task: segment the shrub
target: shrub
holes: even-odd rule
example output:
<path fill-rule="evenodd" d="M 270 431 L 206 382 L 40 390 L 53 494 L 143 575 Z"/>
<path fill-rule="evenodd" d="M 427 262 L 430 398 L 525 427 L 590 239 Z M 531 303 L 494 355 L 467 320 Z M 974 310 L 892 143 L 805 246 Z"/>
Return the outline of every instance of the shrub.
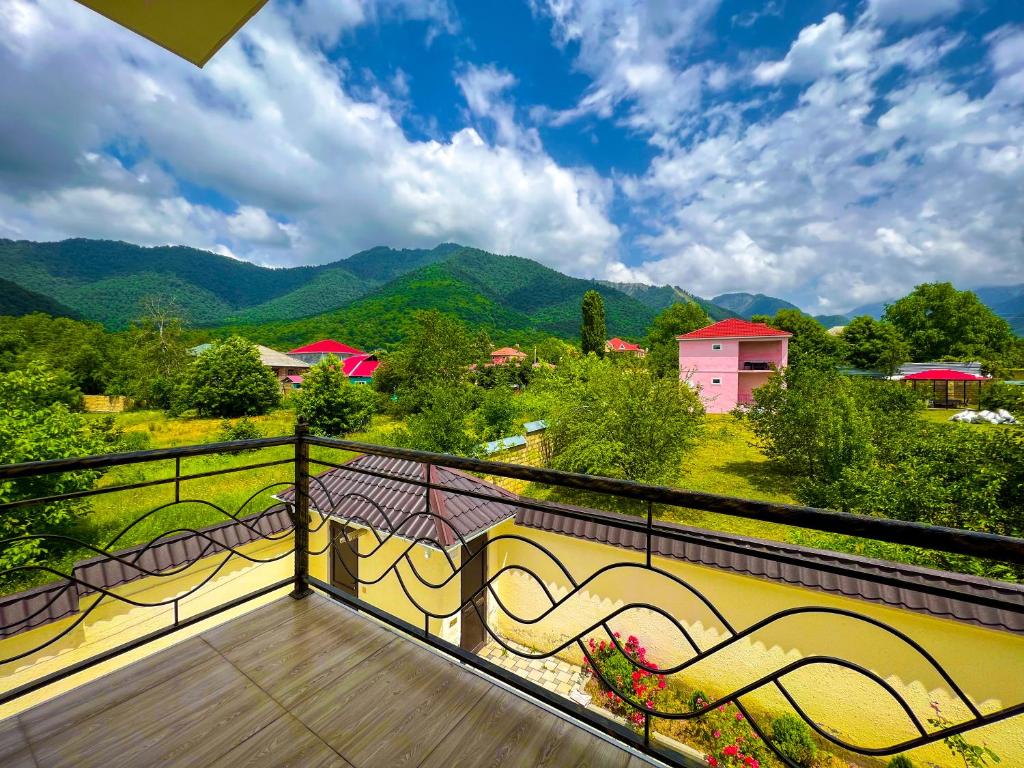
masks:
<path fill-rule="evenodd" d="M 123 452 L 131 452 L 149 449 L 152 445 L 152 441 L 149 433 L 144 431 L 128 431 L 120 435 L 117 444 L 117 450 Z"/>
<path fill-rule="evenodd" d="M 601 702 L 607 709 L 623 717 L 634 730 L 643 731 L 645 714 L 634 705 L 642 704 L 651 709 L 662 709 L 665 696 L 666 676 L 637 667 L 637 662 L 656 669 L 657 665 L 646 658 L 646 649 L 640 643 L 639 639 L 630 635 L 624 646 L 625 654 L 613 643 L 602 640 L 598 643 L 592 637 L 588 643 L 595 669 L 589 670 L 601 686 L 605 701 Z M 618 690 L 626 694 L 624 698 L 609 687 L 608 682 L 613 683 Z M 616 639 L 621 638 L 620 634 L 615 632 Z M 589 663 L 584 664 L 589 669 Z"/>
<path fill-rule="evenodd" d="M 743 714 L 734 703 L 728 702 L 710 710 L 695 720 L 694 727 L 702 745 L 710 745 L 709 751 L 705 758 L 709 766 L 721 768 L 731 767 L 742 768 L 758 768 L 767 762 L 770 753 L 767 747 L 750 725 Z M 700 691 L 696 691 L 691 697 L 691 711 L 698 711 L 707 706 L 708 701 Z"/>
<path fill-rule="evenodd" d="M 808 768 L 813 765 L 817 752 L 817 746 L 812 737 L 810 728 L 804 721 L 795 716 L 786 714 L 774 719 L 772 723 L 772 742 L 776 749 L 798 765 Z"/>
<path fill-rule="evenodd" d="M 263 436 L 259 428 L 254 422 L 247 418 L 243 418 L 234 424 L 228 419 L 222 420 L 220 430 L 218 434 L 218 440 L 223 442 L 232 441 L 257 439 Z"/>
<path fill-rule="evenodd" d="M 914 768 L 914 764 L 909 758 L 904 755 L 898 755 L 894 757 L 886 764 L 886 768 Z"/>
<path fill-rule="evenodd" d="M 981 407 L 992 410 L 1004 409 L 1019 416 L 1024 416 L 1024 386 L 1008 384 L 1004 382 L 994 382 L 983 387 L 980 400 Z"/>

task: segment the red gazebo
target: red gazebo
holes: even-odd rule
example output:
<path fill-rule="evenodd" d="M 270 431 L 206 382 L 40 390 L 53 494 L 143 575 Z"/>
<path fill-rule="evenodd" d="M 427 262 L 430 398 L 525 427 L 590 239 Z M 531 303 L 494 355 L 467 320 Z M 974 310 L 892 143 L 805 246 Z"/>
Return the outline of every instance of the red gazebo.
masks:
<path fill-rule="evenodd" d="M 902 379 L 911 383 L 915 390 L 928 393 L 931 407 L 942 408 L 957 408 L 980 407 L 981 387 L 991 379 L 986 377 L 948 369 L 934 369 L 915 373 L 906 376 Z"/>

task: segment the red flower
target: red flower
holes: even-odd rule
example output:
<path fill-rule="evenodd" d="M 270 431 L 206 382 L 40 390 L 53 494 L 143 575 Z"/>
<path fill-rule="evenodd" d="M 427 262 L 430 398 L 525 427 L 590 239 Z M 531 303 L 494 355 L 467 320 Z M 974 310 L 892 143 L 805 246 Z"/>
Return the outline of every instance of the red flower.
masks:
<path fill-rule="evenodd" d="M 713 737 L 717 739 L 721 737 L 721 731 L 716 729 L 713 733 Z"/>
<path fill-rule="evenodd" d="M 615 632 L 614 633 L 614 637 L 617 638 L 621 638 L 621 634 L 617 631 Z"/>
<path fill-rule="evenodd" d="M 759 768 L 759 763 L 756 759 L 751 756 L 747 756 L 744 760 L 744 762 L 748 768 Z"/>
<path fill-rule="evenodd" d="M 714 757 L 708 754 L 705 758 L 708 764 L 712 768 L 718 768 L 719 764 L 718 760 Z"/>
<path fill-rule="evenodd" d="M 603 639 L 600 643 L 599 647 L 602 652 L 606 649 L 606 643 Z"/>
<path fill-rule="evenodd" d="M 658 682 L 658 688 L 663 690 L 666 686 L 666 682 L 664 678 L 665 677 L 661 677 Z"/>
<path fill-rule="evenodd" d="M 723 750 L 723 754 L 731 757 L 737 755 L 739 751 L 738 747 L 735 745 L 727 745 Z"/>
<path fill-rule="evenodd" d="M 735 720 L 738 722 L 744 720 L 744 715 L 740 712 L 736 712 L 735 716 Z"/>
<path fill-rule="evenodd" d="M 630 635 L 627 640 L 627 644 L 637 646 L 639 645 L 639 641 L 635 636 L 631 635 Z"/>

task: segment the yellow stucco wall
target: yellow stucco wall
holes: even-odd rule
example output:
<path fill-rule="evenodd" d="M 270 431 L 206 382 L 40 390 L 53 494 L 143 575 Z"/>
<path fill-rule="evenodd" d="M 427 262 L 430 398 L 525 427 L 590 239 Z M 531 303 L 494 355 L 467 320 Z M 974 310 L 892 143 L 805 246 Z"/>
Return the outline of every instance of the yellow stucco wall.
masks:
<path fill-rule="evenodd" d="M 844 608 L 882 621 L 915 639 L 937 659 L 985 714 L 1024 700 L 1024 637 L 716 569 L 655 556 L 652 564 L 684 580 L 710 599 L 737 631 L 788 607 L 815 606 Z M 957 722 L 969 716 L 925 660 L 903 642 L 872 626 L 835 615 L 800 615 L 784 619 L 687 670 L 681 682 L 719 696 L 798 659 L 819 655 L 836 656 L 865 666 L 898 689 L 925 724 L 932 713 L 929 702 L 938 701 L 947 717 Z M 693 596 L 664 576 L 642 569 L 643 555 L 611 546 L 516 526 L 510 521 L 491 533 L 491 538 L 515 532 L 541 544 L 554 553 L 580 582 L 606 564 L 624 564 L 589 583 L 581 593 L 535 624 L 520 624 L 499 610 L 495 616 L 497 629 L 506 637 L 541 650 L 550 650 L 626 604 L 647 602 L 662 607 L 681 622 L 701 649 L 714 645 L 729 636 L 715 616 Z M 851 743 L 875 748 L 916 736 L 908 718 L 879 685 L 856 673 L 836 666 L 811 665 L 787 675 L 783 683 L 816 722 Z M 645 609 L 630 609 L 609 623 L 614 630 L 638 636 L 648 649 L 648 657 L 664 667 L 689 658 L 689 647 L 676 628 L 663 617 Z M 500 539 L 492 544 L 489 568 L 491 576 L 504 566 L 523 565 L 538 573 L 557 600 L 569 593 L 569 584 L 543 553 L 521 542 Z M 520 572 L 505 572 L 494 585 L 509 611 L 533 619 L 551 605 L 533 579 Z M 968 740 L 988 743 L 1003 759 L 1003 765 L 1024 766 L 1024 718 L 1017 718 L 973 732 Z M 909 753 L 915 760 L 942 766 L 957 765 L 941 743 Z M 765 688 L 744 700 L 768 709 L 788 710 L 775 688 Z M 577 664 L 582 658 L 578 650 L 571 648 L 561 655 Z"/>
<path fill-rule="evenodd" d="M 458 609 L 461 599 L 460 578 L 455 576 L 442 588 L 426 587 L 413 572 L 411 565 L 430 584 L 440 584 L 452 574 L 452 567 L 441 551 L 421 545 L 413 545 L 409 553 L 411 563 L 399 558 L 411 546 L 409 541 L 393 536 L 381 545 L 369 529 L 360 527 L 364 532 L 356 538 L 360 556 L 358 576 L 361 582 L 376 581 L 372 584 L 362 583 L 358 591 L 360 598 L 417 627 L 423 627 L 424 615 L 403 591 L 398 575 L 393 571 L 378 580 L 398 560 L 397 571 L 414 601 L 432 613 L 445 614 Z M 458 614 L 446 619 L 430 618 L 430 632 L 454 643 L 459 643 L 460 626 Z M 311 559 L 310 574 L 330 583 L 330 552 L 326 552 Z M 330 526 L 324 525 L 311 536 L 311 551 L 315 552 L 327 548 Z M 460 562 L 458 548 L 448 554 L 458 569 Z M 349 546 L 343 539 L 338 546 Z"/>
<path fill-rule="evenodd" d="M 173 607 L 136 607 L 106 597 L 85 620 L 59 641 L 20 660 L 0 665 L 0 689 L 8 690 L 167 626 L 173 621 Z M 282 589 L 158 640 L 0 707 L 0 720 L 175 644 L 281 597 L 288 589 Z M 271 563 L 255 564 L 236 555 L 212 580 L 192 596 L 182 599 L 178 610 L 181 619 L 210 609 L 287 577 L 293 573 L 293 561 L 290 556 Z M 154 602 L 170 599 L 189 590 L 205 578 L 226 557 L 224 552 L 204 559 L 179 576 L 144 578 L 111 590 L 137 601 Z M 81 617 L 80 613 L 0 641 L 0 658 L 7 658 L 36 647 L 59 634 Z M 251 557 L 266 560 L 291 549 L 291 535 L 278 541 L 257 541 L 240 549 Z M 98 599 L 94 596 L 81 599 L 81 612 L 89 607 Z"/>

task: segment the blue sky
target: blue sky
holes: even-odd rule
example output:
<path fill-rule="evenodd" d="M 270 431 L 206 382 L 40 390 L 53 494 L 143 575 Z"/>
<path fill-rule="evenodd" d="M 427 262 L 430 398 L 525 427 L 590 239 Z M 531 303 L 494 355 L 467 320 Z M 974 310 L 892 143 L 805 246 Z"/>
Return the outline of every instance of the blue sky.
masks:
<path fill-rule="evenodd" d="M 145 244 L 182 243 L 273 266 L 328 262 L 372 246 L 419 247 L 454 241 L 531 258 L 573 275 L 681 286 L 707 297 L 734 289 L 778 295 L 816 312 L 831 312 L 902 294 L 918 282 L 948 278 L 963 287 L 1024 282 L 1024 5 L 1016 0 L 814 0 L 635 2 L 627 0 L 467 2 L 426 0 L 272 0 L 202 71 L 67 0 L 0 0 L 0 64 L 6 76 L 0 80 L 0 236 L 15 238 L 107 237 Z"/>

